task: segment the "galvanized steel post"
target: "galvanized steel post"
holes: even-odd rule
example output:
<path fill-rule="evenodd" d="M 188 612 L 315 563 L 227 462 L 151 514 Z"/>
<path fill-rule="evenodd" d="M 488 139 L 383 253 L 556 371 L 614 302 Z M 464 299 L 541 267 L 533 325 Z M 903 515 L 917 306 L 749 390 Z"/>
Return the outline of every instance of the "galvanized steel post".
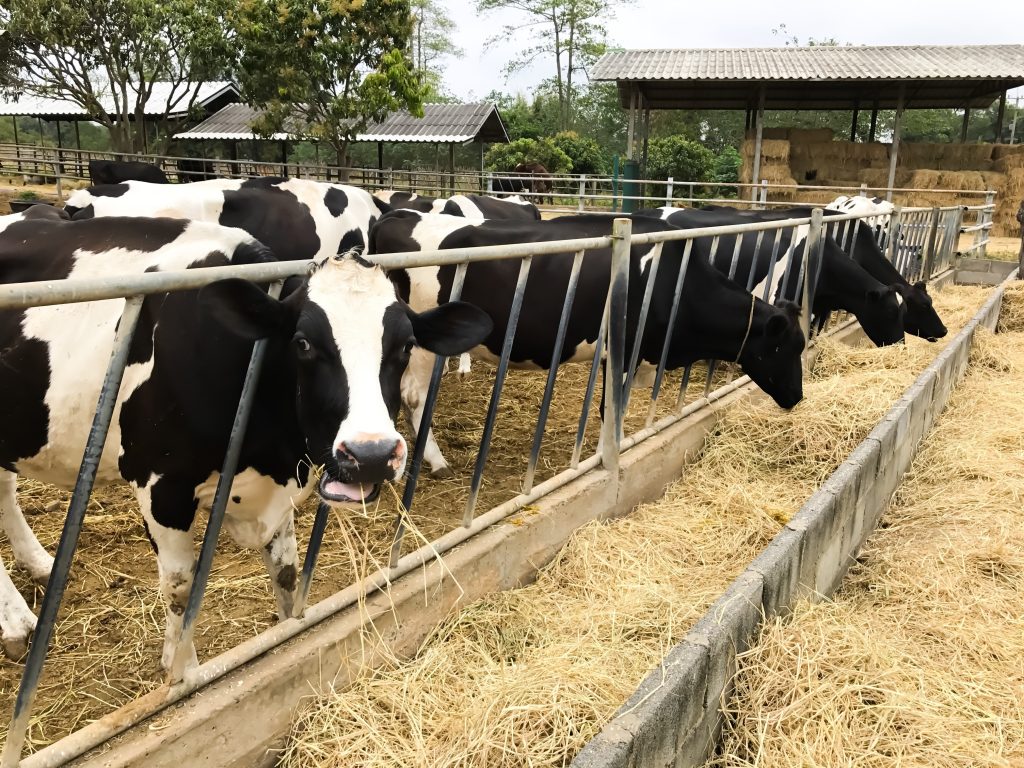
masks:
<path fill-rule="evenodd" d="M 666 195 L 666 206 L 671 207 L 673 198 L 674 178 L 670 175 L 667 180 Z"/>
<path fill-rule="evenodd" d="M 888 258 L 893 267 L 897 267 L 899 252 L 899 244 L 902 210 L 902 206 L 896 205 L 890 217 L 889 226 L 887 236 Z"/>
<path fill-rule="evenodd" d="M 801 322 L 805 340 L 810 340 L 810 329 L 811 311 L 814 292 L 810 286 L 811 280 L 812 254 L 818 254 L 822 244 L 823 224 L 823 212 L 821 208 L 814 208 L 811 215 L 811 220 L 805 244 L 801 269 L 803 273 L 801 307 Z"/>
<path fill-rule="evenodd" d="M 605 408 L 602 429 L 602 465 L 608 471 L 617 473 L 619 465 L 619 449 L 623 411 L 623 393 L 622 382 L 625 369 L 625 360 L 628 283 L 631 243 L 631 219 L 616 218 L 612 227 L 612 252 L 609 288 L 609 303 L 606 364 L 604 376 Z"/>
<path fill-rule="evenodd" d="M 578 212 L 584 212 L 587 177 L 586 174 L 582 174 L 579 181 L 578 204 Z"/>

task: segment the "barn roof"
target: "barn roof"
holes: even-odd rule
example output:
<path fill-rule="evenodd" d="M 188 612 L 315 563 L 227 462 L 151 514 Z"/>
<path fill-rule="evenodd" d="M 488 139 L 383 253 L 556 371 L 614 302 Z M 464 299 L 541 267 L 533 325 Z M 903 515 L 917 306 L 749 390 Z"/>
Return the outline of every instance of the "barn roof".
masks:
<path fill-rule="evenodd" d="M 369 126 L 365 132 L 357 136 L 356 141 L 408 143 L 463 143 L 472 141 L 491 142 L 508 142 L 508 136 L 496 107 L 491 103 L 470 104 L 424 104 L 424 117 L 418 118 L 406 112 L 394 112 L 381 123 Z M 243 104 L 230 104 L 191 129 L 175 134 L 174 138 L 206 140 L 218 139 L 235 140 L 248 140 L 261 138 L 252 131 L 252 126 L 261 114 L 257 109 Z M 277 140 L 287 140 L 301 138 L 304 132 L 301 123 L 296 119 L 286 125 L 287 131 L 268 137 Z"/>
<path fill-rule="evenodd" d="M 906 89 L 907 107 L 987 107 L 1002 91 L 1024 84 L 1024 45 L 979 45 L 975 46 L 823 46 L 768 48 L 631 50 L 605 53 L 590 72 L 594 81 L 616 81 L 623 105 L 628 105 L 632 93 L 640 91 L 651 109 L 701 108 L 708 109 L 742 109 L 756 105 L 759 89 L 764 88 L 767 109 L 846 109 L 878 103 L 879 108 L 895 108 L 901 86 Z"/>
<path fill-rule="evenodd" d="M 0 96 L 0 116 L 32 116 L 50 120 L 63 119 L 69 120 L 90 119 L 91 115 L 79 103 L 59 98 L 23 94 L 18 98 L 7 102 Z M 168 82 L 153 83 L 152 91 L 145 104 L 144 115 L 162 116 L 170 104 L 169 115 L 173 117 L 185 116 L 188 110 L 188 103 L 193 87 L 182 84 L 175 85 Z M 225 81 L 212 81 L 200 85 L 195 105 L 205 109 L 217 109 L 225 102 L 237 100 L 240 95 L 233 83 Z M 113 98 L 108 94 L 100 96 L 100 104 L 112 116 L 116 109 Z M 134 101 L 134 94 L 129 98 Z"/>

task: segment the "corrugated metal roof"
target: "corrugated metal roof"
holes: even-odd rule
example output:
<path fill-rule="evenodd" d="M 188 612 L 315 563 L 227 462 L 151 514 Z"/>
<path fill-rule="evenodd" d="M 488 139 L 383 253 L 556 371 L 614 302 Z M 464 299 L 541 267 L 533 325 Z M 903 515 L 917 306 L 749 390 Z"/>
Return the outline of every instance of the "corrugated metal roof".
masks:
<path fill-rule="evenodd" d="M 1024 79 L 1024 45 L 978 45 L 974 46 L 826 46 L 767 48 L 630 50 L 604 54 L 591 71 L 591 79 L 599 81 L 703 80 L 742 80 L 773 81 L 811 80 L 892 80 L 969 79 Z"/>
<path fill-rule="evenodd" d="M 493 142 L 508 142 L 508 137 L 495 105 L 491 103 L 474 104 L 425 104 L 423 118 L 417 118 L 405 112 L 395 112 L 379 124 L 369 126 L 366 132 L 357 135 L 356 141 L 374 142 L 461 143 L 475 140 Z M 252 125 L 261 114 L 255 108 L 242 104 L 230 104 L 191 129 L 174 135 L 176 139 L 211 140 L 215 139 L 244 140 L 259 138 L 252 132 Z M 272 135 L 274 140 L 287 140 L 301 137 L 304 132 L 299 121 L 293 120 L 287 126 L 288 132 Z"/>
<path fill-rule="evenodd" d="M 260 116 L 260 112 L 249 105 L 238 103 L 225 105 L 226 106 L 189 130 L 174 134 L 174 139 L 223 140 L 247 140 L 259 138 L 253 131 L 252 125 Z M 300 138 L 303 134 L 302 126 L 292 119 L 287 126 L 288 131 L 274 134 L 268 138 L 276 140 L 289 140 Z"/>
<path fill-rule="evenodd" d="M 5 101 L 0 97 L 0 115 L 81 118 L 89 117 L 89 113 L 80 104 L 62 99 L 24 94 L 15 101 Z M 170 116 L 185 115 L 192 88 L 185 88 L 179 85 L 175 91 L 171 83 L 160 82 L 153 84 L 152 92 L 146 102 L 145 115 L 163 115 L 169 103 L 171 107 Z M 234 85 L 226 81 L 206 82 L 199 86 L 196 104 L 201 107 L 228 92 L 232 92 L 237 98 L 238 92 Z M 109 94 L 100 96 L 100 103 L 108 114 L 113 114 L 115 107 L 113 98 Z M 133 94 L 129 99 L 133 102 L 135 97 Z"/>

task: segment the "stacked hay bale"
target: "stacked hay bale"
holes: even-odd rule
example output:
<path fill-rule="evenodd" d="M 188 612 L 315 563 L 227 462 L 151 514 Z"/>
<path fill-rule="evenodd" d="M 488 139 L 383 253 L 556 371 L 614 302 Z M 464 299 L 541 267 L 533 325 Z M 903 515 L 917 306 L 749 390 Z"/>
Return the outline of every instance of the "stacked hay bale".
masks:
<path fill-rule="evenodd" d="M 756 182 L 766 180 L 771 184 L 779 184 L 795 186 L 797 182 L 792 176 L 790 169 L 790 142 L 785 139 L 763 138 L 761 146 L 761 162 Z M 755 183 L 752 177 L 753 161 L 755 149 L 755 141 L 748 138 L 742 145 L 743 164 L 741 170 L 740 183 Z M 771 199 L 795 199 L 795 192 L 775 189 L 769 192 Z"/>

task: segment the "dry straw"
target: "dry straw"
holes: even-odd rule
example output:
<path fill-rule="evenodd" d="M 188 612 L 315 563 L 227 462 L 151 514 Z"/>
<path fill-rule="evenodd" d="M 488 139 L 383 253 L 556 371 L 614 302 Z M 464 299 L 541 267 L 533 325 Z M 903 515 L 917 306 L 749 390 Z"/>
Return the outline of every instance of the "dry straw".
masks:
<path fill-rule="evenodd" d="M 325 690 L 300 711 L 280 764 L 287 767 L 399 766 L 563 766 L 602 726 L 638 684 L 825 477 L 850 452 L 943 345 L 910 339 L 904 348 L 850 350 L 825 340 L 815 375 L 805 388 L 806 400 L 790 413 L 764 401 L 732 410 L 708 442 L 702 456 L 658 503 L 643 505 L 626 518 L 583 526 L 552 564 L 542 570 L 534 584 L 472 603 L 439 627 L 412 660 L 393 659 L 385 669 L 364 675 L 349 690 Z M 986 295 L 981 289 L 953 288 L 936 295 L 937 306 L 952 330 L 960 327 Z"/>
<path fill-rule="evenodd" d="M 1024 764 L 1024 450 L 1024 399 L 1018 389 L 1024 370 L 1024 289 L 1009 294 L 1001 319 L 1002 335 L 980 331 L 966 384 L 952 396 L 949 409 L 924 444 L 879 531 L 875 533 L 834 602 L 799 605 L 790 619 L 767 624 L 757 645 L 743 657 L 724 742 L 714 765 L 721 768 L 842 765 L 1017 766 Z"/>

